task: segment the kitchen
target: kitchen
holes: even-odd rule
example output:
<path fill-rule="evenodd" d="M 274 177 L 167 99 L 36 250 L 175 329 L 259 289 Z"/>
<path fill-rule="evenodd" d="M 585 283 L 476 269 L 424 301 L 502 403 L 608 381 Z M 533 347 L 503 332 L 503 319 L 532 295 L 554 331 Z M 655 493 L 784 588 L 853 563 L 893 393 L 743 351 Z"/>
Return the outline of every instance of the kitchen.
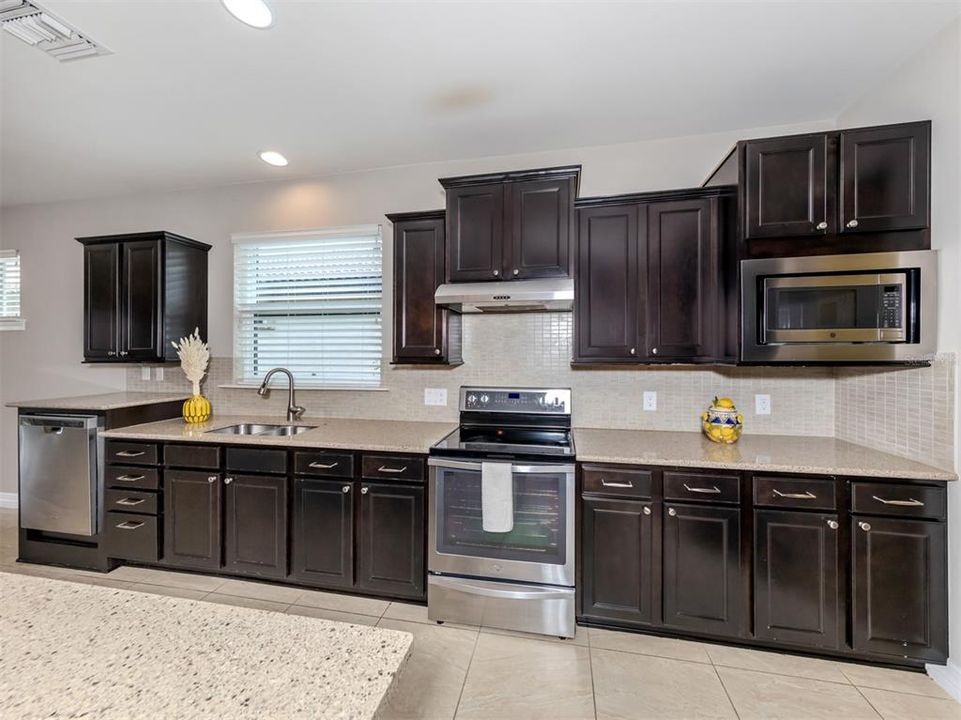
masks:
<path fill-rule="evenodd" d="M 434 98 L 442 157 L 412 146 L 378 161 L 358 149 L 351 172 L 329 173 L 337 149 L 304 131 L 223 129 L 260 167 L 179 161 L 161 141 L 128 159 L 156 168 L 149 178 L 79 142 L 77 160 L 43 173 L 22 150 L 5 152 L 1 248 L 20 251 L 24 329 L 0 333 L 0 383 L 2 414 L 3 571 L 114 585 L 116 591 L 168 590 L 203 608 L 218 602 L 406 631 L 414 640 L 380 711 L 384 716 L 505 717 L 567 712 L 572 716 L 816 716 L 811 690 L 852 716 L 950 717 L 957 713 L 948 628 L 957 626 L 949 551 L 957 464 L 957 325 L 949 314 L 958 271 L 958 186 L 957 5 L 924 2 L 907 9 L 864 45 L 866 70 L 823 106 L 779 114 L 760 102 L 728 128 L 684 117 L 683 102 L 647 113 L 670 113 L 672 131 L 614 129 L 569 141 L 517 126 L 519 147 L 455 130 L 499 105 L 482 91 Z M 144 503 L 87 515 L 93 526 L 124 538 L 83 543 L 23 524 L 18 414 L 96 415 L 102 464 L 92 497 Z M 471 504 L 494 485 L 476 465 L 547 469 L 513 481 L 515 510 L 530 500 L 520 487 L 536 483 L 551 499 L 554 563 L 529 562 L 530 546 L 508 548 L 480 571 L 467 536 L 441 537 L 443 496 Z M 150 72 L 134 28 L 106 5 L 49 3 L 49 10 L 109 46 L 112 54 L 60 65 L 4 33 L 4 89 L 27 105 L 8 104 L 18 133 L 44 103 L 20 77 L 58 70 L 133 90 Z M 349 274 L 359 291 L 349 312 L 356 341 L 344 355 L 332 320 L 309 326 L 304 353 L 276 343 L 250 297 L 304 274 L 304 256 L 324 266 L 337 243 L 351 246 Z M 348 42 L 337 27 L 388 25 L 381 51 L 403 46 L 403 18 L 386 6 L 274 4 L 274 26 L 261 31 L 236 22 L 220 3 L 197 3 L 196 14 L 247 52 L 282 54 L 292 22 L 312 22 L 334 51 Z M 875 306 L 874 328 L 860 323 L 789 331 L 855 335 L 812 342 L 762 321 L 799 311 L 797 287 L 826 298 L 825 272 L 842 280 Z M 555 5 L 504 9 L 517 23 L 502 37 L 511 57 L 536 57 L 513 44 L 550 9 L 556 23 L 581 24 L 592 43 L 619 24 L 651 20 L 643 7 Z M 185 424 L 179 406 L 192 393 L 170 345 L 198 327 L 212 354 L 201 389 L 214 409 L 208 422 Z M 206 279 L 177 301 L 178 282 L 165 286 L 144 343 L 129 342 L 144 326 L 122 321 L 126 292 L 188 266 Z M 713 443 L 701 433 L 702 414 L 715 397 L 732 399 L 744 421 L 736 444 Z M 85 288 L 119 289 L 105 326 L 84 302 Z M 455 27 L 465 19 L 452 8 L 419 6 L 411 19 Z M 787 4 L 766 22 L 815 23 L 817 13 Z M 251 76 L 279 94 L 291 91 L 267 60 Z M 168 142 L 190 142 L 179 117 L 151 130 Z M 285 150 L 291 166 L 274 169 L 256 158 L 265 146 Z M 296 397 L 280 372 L 265 397 L 256 392 L 268 370 L 291 367 Z M 867 608 L 861 591 L 880 592 L 888 559 L 897 569 L 879 604 Z M 735 26 L 744 11 L 722 4 L 710 15 L 720 27 Z M 492 584 L 520 595 L 558 589 L 561 600 L 505 599 Z M 147 274 L 123 277 L 134 249 L 146 249 Z M 837 3 L 839 30 L 855 27 L 857 5 Z M 879 532 L 888 558 L 871 560 L 865 538 Z M 144 8 L 159 31 L 184 16 Z M 11 135 L 6 147 L 40 147 L 30 134 Z M 189 69 L 190 57 L 165 55 L 172 72 Z M 325 144 L 326 165 L 306 164 L 317 143 Z M 417 112 L 396 118 L 418 139 Z M 548 581 L 511 570 L 549 567 Z M 243 96 L 222 74 L 204 79 Z M 462 528 L 468 537 L 479 520 L 476 504 Z M 684 7 L 668 3 L 662 9 L 681 23 Z M 264 262 L 281 266 L 278 276 L 255 272 Z M 473 6 L 478 31 L 493 20 Z M 448 34 L 423 40 L 450 49 Z M 652 691 L 676 677 L 674 693 Z M 287 424 L 314 429 L 281 436 Z M 427 95 L 444 85 L 422 79 Z"/>

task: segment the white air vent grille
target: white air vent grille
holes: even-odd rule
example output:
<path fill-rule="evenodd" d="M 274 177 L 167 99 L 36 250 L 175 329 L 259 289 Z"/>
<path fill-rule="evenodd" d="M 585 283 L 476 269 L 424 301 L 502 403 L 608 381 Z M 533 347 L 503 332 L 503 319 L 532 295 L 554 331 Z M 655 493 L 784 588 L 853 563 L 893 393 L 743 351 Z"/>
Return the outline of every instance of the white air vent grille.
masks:
<path fill-rule="evenodd" d="M 0 28 L 24 42 L 40 49 L 62 62 L 103 54 L 108 51 L 69 25 L 33 3 L 26 0 L 0 0 Z"/>

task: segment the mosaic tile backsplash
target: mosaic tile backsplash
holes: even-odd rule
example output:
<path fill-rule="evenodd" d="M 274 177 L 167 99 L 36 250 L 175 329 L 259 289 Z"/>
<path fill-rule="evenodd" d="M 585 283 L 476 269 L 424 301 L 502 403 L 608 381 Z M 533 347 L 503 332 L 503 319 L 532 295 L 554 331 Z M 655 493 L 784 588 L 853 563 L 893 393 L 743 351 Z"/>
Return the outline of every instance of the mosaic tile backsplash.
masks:
<path fill-rule="evenodd" d="M 574 424 L 583 427 L 699 431 L 699 416 L 715 395 L 731 397 L 743 414 L 746 433 L 843 437 L 862 444 L 872 420 L 861 420 L 862 415 L 889 416 L 870 404 L 870 391 L 857 384 L 866 377 L 879 374 L 862 370 L 838 371 L 828 368 L 741 368 L 685 366 L 571 369 L 572 313 L 545 313 L 541 314 L 471 315 L 464 316 L 464 364 L 456 368 L 394 367 L 384 360 L 382 391 L 298 389 L 298 403 L 307 407 L 306 417 L 343 417 L 457 422 L 457 390 L 463 385 L 559 386 L 573 389 Z M 269 399 L 260 398 L 253 389 L 222 387 L 234 382 L 232 358 L 215 355 L 203 388 L 217 414 L 283 414 L 287 396 L 282 377 L 276 377 Z M 947 355 L 930 369 L 883 373 L 884 377 L 912 373 L 918 386 L 931 386 L 932 393 L 917 393 L 912 402 L 944 403 L 950 425 L 955 357 Z M 127 389 L 157 392 L 190 391 L 178 367 L 166 366 L 164 381 L 142 381 L 139 366 L 128 369 Z M 922 460 L 919 433 L 874 433 L 872 447 Z M 425 406 L 424 388 L 447 388 L 447 407 Z M 953 453 L 950 427 L 939 426 L 938 457 L 944 459 Z M 756 416 L 754 394 L 771 395 L 772 414 Z M 643 392 L 657 392 L 657 411 L 643 411 Z M 935 413 L 921 406 L 910 416 L 933 417 Z M 949 392 L 932 388 L 950 374 Z M 846 405 L 854 400 L 858 410 Z"/>

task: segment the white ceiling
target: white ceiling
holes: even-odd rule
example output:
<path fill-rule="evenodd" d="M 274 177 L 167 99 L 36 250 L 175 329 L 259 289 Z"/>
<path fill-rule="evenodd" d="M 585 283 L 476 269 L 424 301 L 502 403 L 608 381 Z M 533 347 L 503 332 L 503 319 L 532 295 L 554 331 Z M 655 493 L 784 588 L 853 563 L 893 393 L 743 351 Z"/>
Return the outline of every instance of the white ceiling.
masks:
<path fill-rule="evenodd" d="M 343 172 L 384 166 L 603 144 L 830 118 L 909 56 L 961 12 L 960 2 L 876 2 L 452 3 L 343 3 L 272 0 L 276 26 L 265 31 L 251 29 L 228 15 L 218 1 L 37 0 L 112 51 L 111 55 L 63 64 L 1 32 L 0 201 L 6 205 Z M 280 149 L 291 160 L 287 169 L 268 168 L 256 155 L 264 148 Z"/>

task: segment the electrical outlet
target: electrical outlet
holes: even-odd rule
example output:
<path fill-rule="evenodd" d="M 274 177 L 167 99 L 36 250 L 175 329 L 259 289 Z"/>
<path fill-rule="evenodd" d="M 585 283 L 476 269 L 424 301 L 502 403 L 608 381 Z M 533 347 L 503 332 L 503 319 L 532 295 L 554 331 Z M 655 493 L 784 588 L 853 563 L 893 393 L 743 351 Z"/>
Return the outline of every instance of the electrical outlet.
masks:
<path fill-rule="evenodd" d="M 149 381 L 151 378 L 151 370 L 149 366 L 145 365 L 141 367 L 141 380 L 145 381 Z"/>
<path fill-rule="evenodd" d="M 771 396 L 766 394 L 755 394 L 755 415 L 770 415 L 772 412 Z"/>
<path fill-rule="evenodd" d="M 164 381 L 164 369 L 161 365 L 154 368 L 154 379 L 157 381 Z"/>
<path fill-rule="evenodd" d="M 643 394 L 643 411 L 656 411 L 657 407 L 657 393 L 654 391 L 645 391 Z"/>
<path fill-rule="evenodd" d="M 424 388 L 424 404 L 430 406 L 447 406 L 447 388 Z"/>

